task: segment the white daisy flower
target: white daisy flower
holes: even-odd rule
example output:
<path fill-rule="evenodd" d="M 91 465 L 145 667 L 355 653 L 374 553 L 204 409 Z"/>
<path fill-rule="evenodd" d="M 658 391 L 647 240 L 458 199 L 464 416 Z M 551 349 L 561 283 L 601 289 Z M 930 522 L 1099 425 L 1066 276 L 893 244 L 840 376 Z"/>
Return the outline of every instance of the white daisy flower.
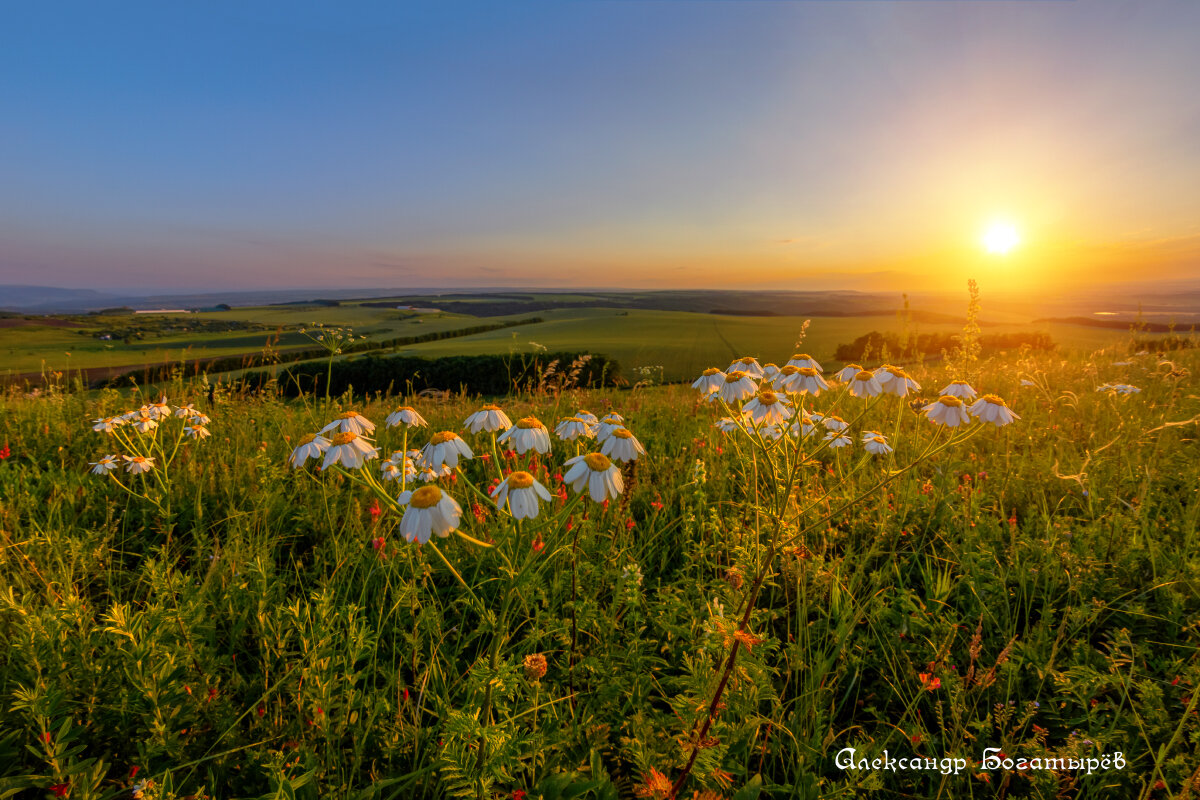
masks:
<path fill-rule="evenodd" d="M 774 380 L 775 377 L 780 373 L 781 369 L 775 363 L 769 363 L 762 365 L 764 380 L 769 382 Z"/>
<path fill-rule="evenodd" d="M 864 435 L 862 443 L 865 450 L 869 453 L 875 455 L 884 455 L 892 452 L 893 448 L 887 443 L 886 437 L 876 432 L 870 432 L 875 434 L 869 437 Z"/>
<path fill-rule="evenodd" d="M 189 423 L 193 425 L 199 425 L 206 426 L 211 423 L 211 419 L 207 415 L 198 412 L 189 418 Z"/>
<path fill-rule="evenodd" d="M 614 430 L 602 443 L 601 453 L 619 462 L 625 463 L 637 460 L 639 455 L 645 454 L 645 449 L 631 432 L 622 427 Z"/>
<path fill-rule="evenodd" d="M 136 474 L 147 472 L 155 467 L 154 458 L 150 457 L 136 456 L 121 456 L 126 463 L 126 472 Z"/>
<path fill-rule="evenodd" d="M 794 354 L 787 364 L 793 366 L 800 368 L 808 368 L 816 370 L 818 372 L 823 372 L 823 369 L 819 363 L 808 354 Z"/>
<path fill-rule="evenodd" d="M 1129 361 L 1116 361 L 1111 365 L 1116 366 L 1130 366 L 1135 362 Z"/>
<path fill-rule="evenodd" d="M 352 431 L 346 431 L 335 434 L 332 438 L 325 454 L 322 469 L 327 469 L 330 465 L 340 463 L 347 468 L 357 469 L 362 467 L 365 461 L 378 457 L 378 450 L 371 445 L 369 441 Z"/>
<path fill-rule="evenodd" d="M 1037 384 L 1031 380 L 1025 379 L 1020 379 L 1020 386 L 1025 387 L 1035 387 Z"/>
<path fill-rule="evenodd" d="M 751 376 L 741 371 L 731 371 L 726 373 L 725 381 L 718 390 L 720 398 L 729 404 L 745 399 L 755 394 L 757 390 L 756 384 Z"/>
<path fill-rule="evenodd" d="M 432 436 L 429 442 L 421 451 L 421 461 L 424 466 L 437 471 L 443 466 L 453 468 L 457 466 L 460 458 L 465 460 L 473 458 L 473 453 L 467 444 L 455 433 L 451 431 L 443 431 Z"/>
<path fill-rule="evenodd" d="M 849 364 L 833 375 L 838 381 L 845 382 L 851 380 L 860 372 L 864 371 L 862 366 L 858 364 Z"/>
<path fill-rule="evenodd" d="M 185 435 L 193 439 L 201 439 L 209 437 L 211 435 L 207 428 L 201 425 L 184 426 L 183 432 Z"/>
<path fill-rule="evenodd" d="M 186 418 L 200 413 L 191 402 L 181 406 L 175 406 L 174 415 L 177 418 Z"/>
<path fill-rule="evenodd" d="M 484 406 L 478 411 L 468 416 L 464 422 L 464 428 L 476 434 L 482 431 L 491 432 L 501 431 L 511 427 L 512 422 L 502 409 L 498 405 L 490 404 Z"/>
<path fill-rule="evenodd" d="M 615 498 L 625 490 L 621 471 L 612 463 L 608 457 L 600 453 L 591 453 L 569 459 L 564 463 L 568 468 L 564 476 L 564 482 L 570 485 L 575 492 L 580 493 L 587 489 L 593 501 L 600 503 L 609 498 Z"/>
<path fill-rule="evenodd" d="M 413 459 L 420 456 L 420 452 L 415 450 L 406 451 L 398 450 L 393 452 L 391 456 L 380 465 L 382 476 L 385 481 L 398 480 L 403 476 L 407 479 L 411 479 L 417 477 L 417 469 Z"/>
<path fill-rule="evenodd" d="M 937 400 L 922 409 L 929 419 L 934 422 L 952 427 L 968 423 L 970 419 L 968 412 L 959 398 L 948 395 L 943 395 Z"/>
<path fill-rule="evenodd" d="M 376 426 L 370 420 L 354 411 L 347 411 L 320 430 L 322 434 L 331 432 L 346 433 L 354 433 L 361 436 L 372 432 Z"/>
<path fill-rule="evenodd" d="M 730 366 L 726 371 L 727 373 L 737 371 L 742 372 L 756 379 L 762 378 L 764 374 L 763 370 L 755 358 L 747 356 L 733 361 Z"/>
<path fill-rule="evenodd" d="M 165 395 L 163 395 L 160 400 L 148 406 L 150 416 L 156 420 L 171 417 L 172 411 Z"/>
<path fill-rule="evenodd" d="M 873 372 L 874 376 L 881 387 L 887 387 L 900 370 L 899 368 L 889 364 L 884 364 L 877 368 Z"/>
<path fill-rule="evenodd" d="M 759 429 L 759 434 L 766 439 L 775 440 L 781 439 L 784 435 L 783 430 L 780 425 L 774 424 L 768 424 Z"/>
<path fill-rule="evenodd" d="M 724 433 L 732 433 L 740 429 L 740 427 L 737 421 L 730 417 L 723 417 L 713 425 Z"/>
<path fill-rule="evenodd" d="M 126 424 L 126 419 L 122 416 L 114 416 L 112 417 L 102 418 L 94 420 L 93 431 L 110 433 L 116 428 Z"/>
<path fill-rule="evenodd" d="M 118 468 L 120 457 L 117 455 L 107 455 L 94 462 L 88 462 L 92 468 L 90 472 L 96 475 L 106 474 L 111 471 Z"/>
<path fill-rule="evenodd" d="M 977 394 L 976 390 L 966 381 L 955 380 L 950 383 L 940 391 L 940 395 L 946 395 L 953 396 L 968 402 L 973 401 Z"/>
<path fill-rule="evenodd" d="M 725 378 L 725 373 L 718 369 L 714 368 L 707 368 L 702 374 L 691 386 L 706 395 L 709 395 L 718 391 L 723 383 Z"/>
<path fill-rule="evenodd" d="M 566 417 L 561 419 L 555 429 L 555 434 L 561 439 L 567 441 L 572 441 L 578 438 L 583 437 L 587 438 L 593 435 L 592 429 L 587 422 L 579 417 Z"/>
<path fill-rule="evenodd" d="M 304 465 L 308 458 L 319 458 L 330 445 L 330 441 L 319 434 L 309 434 L 302 438 L 299 444 L 292 452 L 289 458 L 289 462 L 293 468 L 299 468 Z"/>
<path fill-rule="evenodd" d="M 830 449 L 836 449 L 852 445 L 852 440 L 848 434 L 831 431 L 824 436 L 824 441 L 829 442 Z"/>
<path fill-rule="evenodd" d="M 884 392 L 900 397 L 905 397 L 911 391 L 916 391 L 921 389 L 920 384 L 902 369 L 897 368 L 893 368 L 890 373 L 892 377 L 883 388 Z"/>
<path fill-rule="evenodd" d="M 817 369 L 813 367 L 806 367 L 790 364 L 782 368 L 776 382 L 777 387 L 790 394 L 810 394 L 815 397 L 820 395 L 821 391 L 829 389 L 829 385 Z"/>
<path fill-rule="evenodd" d="M 398 498 L 398 502 L 407 506 L 400 523 L 400 531 L 408 542 L 427 543 L 434 532 L 443 539 L 458 527 L 463 510 L 455 500 L 436 486 L 429 485 L 417 489 L 403 492 Z"/>
<path fill-rule="evenodd" d="M 126 422 L 130 422 L 144 416 L 152 416 L 148 405 L 142 405 L 139 409 L 130 411 L 123 414 L 121 416 Z"/>
<path fill-rule="evenodd" d="M 575 416 L 581 419 L 590 426 L 595 427 L 599 421 L 596 415 L 585 409 L 576 412 Z"/>
<path fill-rule="evenodd" d="M 852 396 L 865 398 L 880 395 L 883 391 L 883 387 L 873 373 L 865 370 L 861 370 L 849 382 L 849 391 Z"/>
<path fill-rule="evenodd" d="M 838 416 L 834 415 L 820 417 L 822 423 L 829 431 L 839 432 L 843 431 L 849 427 L 848 423 Z"/>
<path fill-rule="evenodd" d="M 802 438 L 811 435 L 821 421 L 807 415 L 793 422 L 789 427 L 789 431 L 794 435 Z"/>
<path fill-rule="evenodd" d="M 548 502 L 552 500 L 552 494 L 528 472 L 516 471 L 508 476 L 490 492 L 498 507 L 503 508 L 507 500 L 511 515 L 516 519 L 533 519 L 539 515 L 539 498 Z"/>
<path fill-rule="evenodd" d="M 402 425 L 408 427 L 426 427 L 428 423 L 416 410 L 409 406 L 403 406 L 390 413 L 385 421 L 386 427 L 396 427 Z"/>
<path fill-rule="evenodd" d="M 756 423 L 764 423 L 770 425 L 783 423 L 793 415 L 794 411 L 784 398 L 779 397 L 774 391 L 762 391 L 743 406 L 743 413 Z"/>
<path fill-rule="evenodd" d="M 991 422 L 998 427 L 1009 424 L 1020 417 L 1010 409 L 1002 398 L 993 394 L 988 394 L 983 396 L 968 408 L 969 413 L 984 422 Z"/>
<path fill-rule="evenodd" d="M 132 419 L 129 423 L 140 433 L 146 433 L 154 430 L 158 425 L 156 419 L 147 411 Z"/>
<path fill-rule="evenodd" d="M 619 414 L 611 413 L 603 418 L 594 429 L 595 436 L 598 442 L 603 442 L 616 430 L 624 427 L 623 419 Z"/>
<path fill-rule="evenodd" d="M 530 450 L 543 454 L 548 454 L 551 450 L 551 442 L 548 431 L 544 424 L 533 416 L 521 419 L 497 438 L 497 443 L 506 443 L 519 454 L 524 454 Z"/>
<path fill-rule="evenodd" d="M 451 476 L 454 471 L 449 467 L 444 465 L 436 470 L 426 467 L 422 467 L 416 475 L 416 480 L 427 483 Z"/>

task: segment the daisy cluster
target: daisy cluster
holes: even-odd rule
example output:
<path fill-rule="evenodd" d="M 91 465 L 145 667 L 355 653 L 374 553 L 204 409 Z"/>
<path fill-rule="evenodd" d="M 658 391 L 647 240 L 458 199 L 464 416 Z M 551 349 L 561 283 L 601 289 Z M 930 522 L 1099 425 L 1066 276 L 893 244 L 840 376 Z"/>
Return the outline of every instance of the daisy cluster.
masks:
<path fill-rule="evenodd" d="M 565 460 L 561 480 L 578 494 L 586 492 L 593 502 L 603 503 L 624 493 L 624 482 L 619 464 L 632 463 L 647 451 L 616 412 L 600 418 L 585 410 L 559 420 L 552 431 L 539 419 L 530 415 L 513 422 L 501 407 L 489 403 L 465 418 L 461 429 L 472 437 L 489 439 L 494 453 L 501 446 L 509 456 L 553 456 L 554 439 L 574 444 L 578 454 Z M 475 449 L 455 431 L 445 430 L 432 433 L 420 449 L 396 449 L 379 467 L 381 483 L 398 482 L 402 490 L 396 501 L 405 508 L 399 529 L 409 542 L 426 543 L 434 533 L 443 538 L 459 527 L 463 507 L 438 483 L 443 479 L 456 480 L 464 463 L 478 458 Z M 320 460 L 320 470 L 336 466 L 359 471 L 368 461 L 380 458 L 380 449 L 373 441 L 376 425 L 357 412 L 349 411 L 301 441 L 288 458 L 292 468 L 302 468 L 309 459 Z M 486 494 L 496 506 L 518 520 L 538 518 L 542 503 L 551 501 L 554 495 L 528 471 L 501 470 L 497 463 L 498 477 Z M 385 419 L 385 427 L 402 429 L 406 446 L 412 429 L 428 428 L 428 422 L 411 406 L 400 406 Z M 583 443 L 593 441 L 599 446 L 596 452 L 578 453 Z M 409 489 L 410 481 L 424 485 Z"/>
<path fill-rule="evenodd" d="M 96 462 L 89 462 L 91 474 L 104 475 L 124 466 L 126 473 L 137 474 L 148 472 L 156 468 L 156 458 L 153 454 L 153 445 L 161 427 L 173 420 L 183 420 L 182 429 L 177 432 L 177 437 L 183 439 L 203 439 L 209 437 L 210 433 L 207 427 L 211 421 L 209 417 L 189 403 L 181 406 L 171 406 L 164 395 L 157 401 L 118 415 L 92 420 L 92 431 L 106 433 L 132 454 L 111 454 L 103 456 Z"/>
<path fill-rule="evenodd" d="M 795 354 L 783 367 L 772 364 L 761 365 L 752 357 L 736 358 L 725 371 L 715 368 L 707 369 L 692 385 L 711 402 L 719 401 L 736 414 L 718 421 L 715 426 L 727 433 L 739 430 L 752 430 L 764 439 L 777 440 L 789 435 L 798 439 L 820 433 L 831 449 L 852 446 L 854 439 L 848 432 L 849 425 L 838 416 L 803 410 L 804 395 L 815 398 L 835 387 L 855 398 L 869 398 L 886 395 L 904 398 L 922 388 L 904 369 L 887 364 L 870 371 L 857 364 L 849 364 L 828 377 L 821 365 L 808 354 Z M 953 428 L 976 420 L 1002 426 L 1019 418 L 1000 397 L 990 394 L 980 396 L 966 381 L 954 381 L 941 389 L 939 398 L 920 409 L 934 423 Z M 882 455 L 892 452 L 892 446 L 881 432 L 868 430 L 860 433 L 859 442 L 868 453 Z"/>
<path fill-rule="evenodd" d="M 1109 392 L 1115 394 L 1129 394 L 1140 393 L 1141 389 L 1137 387 L 1128 384 L 1114 383 L 1106 383 L 1096 388 L 1098 392 Z"/>

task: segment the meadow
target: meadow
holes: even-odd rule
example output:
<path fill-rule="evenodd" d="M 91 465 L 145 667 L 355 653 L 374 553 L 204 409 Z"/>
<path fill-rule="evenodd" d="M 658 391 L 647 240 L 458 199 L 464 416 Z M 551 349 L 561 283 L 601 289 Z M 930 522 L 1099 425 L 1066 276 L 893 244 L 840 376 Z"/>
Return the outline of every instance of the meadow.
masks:
<path fill-rule="evenodd" d="M 1163 798 L 1200 792 L 1200 596 L 1196 359 L 1192 350 L 1160 358 L 1109 339 L 1109 347 L 1083 355 L 1012 353 L 981 360 L 968 346 L 945 362 L 908 368 L 919 389 L 857 398 L 852 375 L 821 393 L 735 396 L 710 401 L 686 384 L 617 391 L 548 384 L 502 398 L 250 395 L 214 378 L 100 392 L 10 387 L 0 402 L 0 797 L 281 798 L 849 798 L 854 797 Z M 671 316 L 610 318 L 596 311 L 592 330 L 631 325 L 627 346 L 657 341 L 662 361 L 696 379 L 702 367 L 732 367 L 714 336 L 738 353 L 785 364 L 801 327 L 790 320 L 731 320 L 685 338 Z M 975 416 L 948 427 L 938 391 L 956 379 L 1004 399 L 1019 418 L 1001 426 Z M 584 408 L 610 419 L 607 443 L 550 433 Z M 471 433 L 465 421 L 492 400 L 517 424 Z M 817 320 L 803 349 L 848 338 Z M 581 333 L 548 314 L 546 346 Z M 797 425 L 770 429 L 770 410 L 795 406 Z M 305 438 L 325 429 L 325 450 L 303 460 Z M 869 769 L 885 752 L 908 767 Z M 460 441 L 472 454 L 442 469 Z"/>

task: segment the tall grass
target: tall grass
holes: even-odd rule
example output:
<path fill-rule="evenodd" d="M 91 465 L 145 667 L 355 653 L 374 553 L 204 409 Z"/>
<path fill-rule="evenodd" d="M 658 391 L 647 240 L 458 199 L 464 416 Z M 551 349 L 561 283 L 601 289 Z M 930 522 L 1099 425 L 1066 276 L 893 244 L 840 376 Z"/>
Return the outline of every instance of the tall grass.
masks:
<path fill-rule="evenodd" d="M 898 451 L 891 457 L 808 449 L 786 458 L 749 434 L 714 431 L 717 411 L 682 386 L 512 396 L 499 400 L 512 419 L 534 414 L 549 423 L 582 408 L 619 411 L 650 452 L 624 471 L 626 492 L 606 506 L 556 497 L 541 527 L 508 522 L 465 484 L 486 488 L 499 464 L 472 460 L 446 489 L 463 504 L 463 531 L 489 548 L 455 535 L 420 548 L 399 536 L 401 512 L 341 471 L 291 470 L 286 459 L 296 441 L 326 423 L 325 397 L 243 396 L 185 381 L 141 391 L 8 393 L 0 406 L 0 606 L 0 796 L 142 797 L 693 797 L 1153 797 L 1198 792 L 1200 643 L 1195 362 L 1189 352 L 1168 363 L 1122 351 L 1068 359 L 1016 355 L 974 365 L 981 388 L 1003 395 L 1022 419 L 919 459 L 935 428 L 898 397 L 873 405 L 855 427 L 883 429 Z M 111 447 L 89 421 L 135 407 L 163 392 L 210 415 L 212 437 L 182 451 L 171 473 L 170 511 L 117 490 L 86 467 Z M 963 757 L 970 766 L 959 773 L 841 769 L 834 756 L 849 747 L 861 756 Z M 1123 770 L 984 769 L 984 747 L 1026 757 L 1079 759 L 1121 752 Z M 416 403 L 434 430 L 459 430 L 478 398 Z M 401 399 L 347 395 L 330 399 L 330 413 L 353 408 L 379 424 Z M 537 473 L 552 490 L 573 445 L 557 442 Z M 929 400 L 952 376 L 930 367 L 914 374 Z M 1138 385 L 1139 395 L 1095 391 L 1113 380 Z M 379 438 L 386 454 L 401 443 L 390 431 Z"/>

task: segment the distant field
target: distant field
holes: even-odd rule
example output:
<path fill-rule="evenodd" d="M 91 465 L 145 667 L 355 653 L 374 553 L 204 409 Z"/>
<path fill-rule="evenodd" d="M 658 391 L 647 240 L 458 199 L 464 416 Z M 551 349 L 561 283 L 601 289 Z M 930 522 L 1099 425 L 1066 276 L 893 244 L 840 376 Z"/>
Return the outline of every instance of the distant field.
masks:
<path fill-rule="evenodd" d="M 0 330 L 0 355 L 7 375 L 106 367 L 130 367 L 261 353 L 268 345 L 283 352 L 313 345 L 298 329 L 318 323 L 353 327 L 356 333 L 377 340 L 447 331 L 539 315 L 543 323 L 407 346 L 394 351 L 429 357 L 466 354 L 527 353 L 538 349 L 600 352 L 616 359 L 629 379 L 636 380 L 638 368 L 650 368 L 653 375 L 667 381 L 688 379 L 707 366 L 724 366 L 736 356 L 790 353 L 807 318 L 812 321 L 802 348 L 824 362 L 832 362 L 836 347 L 870 331 L 897 332 L 903 327 L 895 314 L 848 316 L 749 316 L 628 308 L 562 308 L 488 317 L 443 313 L 417 315 L 386 306 L 347 303 L 334 307 L 319 305 L 250 307 L 182 315 L 150 315 L 29 320 L 12 320 Z M 1119 342 L 1128 332 L 1072 324 L 1008 322 L 986 326 L 985 333 L 1046 331 L 1064 352 L 1086 353 Z M 116 325 L 156 327 L 142 339 L 101 340 L 94 335 Z M 924 322 L 911 325 L 912 333 L 958 333 L 962 327 L 958 322 Z M 587 300 L 586 295 L 557 295 L 561 301 Z M 207 326 L 206 330 L 180 331 L 184 326 Z M 545 296 L 526 296 L 540 302 Z"/>
<path fill-rule="evenodd" d="M 628 378 L 637 367 L 661 367 L 664 380 L 683 380 L 710 366 L 725 367 L 735 356 L 789 353 L 800 334 L 805 317 L 742 317 L 681 312 L 599 309 L 546 312 L 542 324 L 404 347 L 402 353 L 433 357 L 462 354 L 533 352 L 539 344 L 550 350 L 586 350 L 603 353 L 617 359 Z M 901 325 L 895 315 L 851 317 L 812 317 L 802 349 L 823 362 L 831 362 L 837 346 L 870 331 L 900 331 Z M 1127 333 L 1067 325 L 1005 325 L 988 326 L 986 333 L 1047 330 L 1062 349 L 1087 352 L 1117 342 Z M 914 326 L 914 331 L 958 333 L 961 325 L 926 324 Z"/>

